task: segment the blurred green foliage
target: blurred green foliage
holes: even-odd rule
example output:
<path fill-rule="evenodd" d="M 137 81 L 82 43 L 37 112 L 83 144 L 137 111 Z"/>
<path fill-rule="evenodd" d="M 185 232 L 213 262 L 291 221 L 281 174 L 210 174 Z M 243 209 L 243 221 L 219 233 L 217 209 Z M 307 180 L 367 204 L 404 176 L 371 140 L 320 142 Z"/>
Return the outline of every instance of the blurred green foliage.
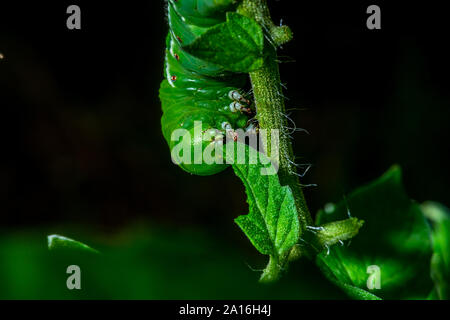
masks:
<path fill-rule="evenodd" d="M 450 212 L 448 208 L 438 203 L 429 201 L 423 204 L 421 207 L 425 215 L 431 223 L 432 227 L 432 236 L 433 254 L 431 262 L 431 276 L 435 284 L 435 289 L 430 298 L 437 299 L 450 299 Z"/>
<path fill-rule="evenodd" d="M 317 219 L 319 224 L 347 217 L 348 212 L 365 221 L 364 225 L 357 236 L 352 241 L 350 246 L 335 246 L 331 248 L 330 254 L 322 253 L 317 257 L 317 263 L 327 276 L 353 298 L 362 299 L 426 299 L 434 287 L 430 274 L 430 263 L 432 254 L 431 233 L 425 217 L 418 204 L 410 200 L 403 187 L 400 167 L 394 166 L 382 176 L 369 184 L 357 189 L 348 196 L 348 201 L 342 201 L 335 206 L 334 210 L 323 210 L 319 212 Z M 369 276 L 375 268 L 379 271 L 379 287 L 369 287 Z"/>
<path fill-rule="evenodd" d="M 257 283 L 260 273 L 253 270 L 249 265 L 255 268 L 262 268 L 267 262 L 257 255 L 218 241 L 214 234 L 196 230 L 174 230 L 166 226 L 147 227 L 143 224 L 106 238 L 80 233 L 69 227 L 59 227 L 61 232 L 85 243 L 101 252 L 99 256 L 81 251 L 47 250 L 46 230 L 37 230 L 5 233 L 0 231 L 0 299 L 340 299 L 345 299 L 344 295 L 324 278 L 314 265 L 307 261 L 293 263 L 288 273 L 277 284 L 267 285 Z M 75 264 L 81 268 L 81 290 L 67 290 L 66 281 L 70 274 L 66 273 L 67 267 Z M 93 243 L 87 239 L 95 239 Z"/>

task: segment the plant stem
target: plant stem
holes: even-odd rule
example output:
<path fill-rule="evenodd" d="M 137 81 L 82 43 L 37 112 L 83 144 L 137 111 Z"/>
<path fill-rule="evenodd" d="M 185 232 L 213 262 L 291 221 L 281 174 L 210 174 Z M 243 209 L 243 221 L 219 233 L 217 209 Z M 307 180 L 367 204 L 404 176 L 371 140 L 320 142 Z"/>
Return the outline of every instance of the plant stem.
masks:
<path fill-rule="evenodd" d="M 281 267 L 279 265 L 279 261 L 278 257 L 270 256 L 269 262 L 262 274 L 259 281 L 262 283 L 272 283 L 278 280 L 280 276 L 281 271 Z"/>
<path fill-rule="evenodd" d="M 266 0 L 243 0 L 238 9 L 239 13 L 257 21 L 267 33 L 270 40 L 266 39 L 264 49 L 264 62 L 262 68 L 250 73 L 250 77 L 257 111 L 257 117 L 260 129 L 266 130 L 267 138 L 262 144 L 269 158 L 273 151 L 271 147 L 272 138 L 271 134 L 277 132 L 271 130 L 278 130 L 279 135 L 278 162 L 278 174 L 281 185 L 286 185 L 290 187 L 294 195 L 300 227 L 299 239 L 309 225 L 314 225 L 307 206 L 296 171 L 291 140 L 286 130 L 288 126 L 285 110 L 284 97 L 283 97 L 276 51 L 277 47 L 292 39 L 292 31 L 286 26 L 275 26 L 271 19 Z M 272 282 L 278 279 L 285 263 L 286 257 L 278 257 L 270 256 L 270 260 L 261 277 L 259 282 Z M 293 259 L 302 256 L 298 251 L 289 256 Z"/>
<path fill-rule="evenodd" d="M 281 85 L 275 45 L 280 45 L 288 41 L 292 38 L 292 34 L 289 28 L 285 26 L 281 27 L 277 27 L 272 22 L 267 4 L 267 0 L 243 0 L 238 9 L 239 13 L 251 18 L 261 24 L 264 29 L 268 31 L 271 42 L 266 40 L 264 56 L 264 63 L 262 68 L 250 73 L 251 80 L 257 112 L 257 116 L 260 129 L 267 129 L 267 138 L 264 148 L 269 153 L 271 149 L 271 130 L 279 130 L 280 135 L 279 140 L 279 167 L 278 174 L 282 185 L 286 185 L 290 187 L 294 195 L 302 234 L 307 225 L 314 225 L 306 203 L 296 171 L 296 167 L 292 164 L 294 159 L 292 145 L 290 138 L 286 131 L 288 124 L 285 115 L 285 108 Z"/>

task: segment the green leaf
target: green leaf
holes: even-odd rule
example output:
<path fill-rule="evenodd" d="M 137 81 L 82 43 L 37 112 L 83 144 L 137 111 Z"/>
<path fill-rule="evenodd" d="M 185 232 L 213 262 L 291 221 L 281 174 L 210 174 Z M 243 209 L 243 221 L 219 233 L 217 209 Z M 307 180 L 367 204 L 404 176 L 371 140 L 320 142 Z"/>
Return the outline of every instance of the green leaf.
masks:
<path fill-rule="evenodd" d="M 323 261 L 318 261 L 321 270 L 330 281 L 342 289 L 350 298 L 364 300 L 381 300 L 381 298 L 373 294 L 368 291 L 355 286 L 350 284 L 351 280 L 347 278 L 345 270 L 337 269 L 341 266 L 338 264 L 331 265 L 321 262 Z M 330 269 L 334 267 L 335 269 Z"/>
<path fill-rule="evenodd" d="M 425 202 L 421 207 L 424 214 L 431 222 L 432 226 L 432 231 L 433 255 L 431 261 L 431 276 L 435 284 L 435 294 L 431 297 L 441 299 L 450 299 L 450 217 L 450 213 L 449 209 L 438 203 L 432 202 Z"/>
<path fill-rule="evenodd" d="M 429 228 L 419 206 L 409 199 L 402 185 L 400 168 L 393 167 L 381 177 L 368 185 L 360 188 L 350 194 L 347 201 L 342 201 L 333 208 L 320 211 L 317 217 L 317 224 L 321 224 L 347 217 L 347 209 L 353 215 L 364 220 L 365 224 L 359 235 L 352 240 L 350 246 L 335 246 L 331 248 L 329 255 L 325 252 L 318 255 L 316 261 L 320 268 L 328 278 L 346 292 L 351 298 L 366 299 L 375 299 L 379 298 L 388 299 L 425 299 L 431 291 L 433 285 L 430 276 L 431 243 L 429 235 Z M 380 287 L 376 288 L 378 278 Z"/>
<path fill-rule="evenodd" d="M 261 163 L 270 163 L 265 155 L 249 147 L 244 145 L 246 155 L 244 164 L 233 163 L 233 168 L 237 176 L 241 179 L 245 186 L 249 208 L 249 214 L 237 217 L 235 221 L 247 236 L 260 253 L 271 256 L 271 262 L 270 267 L 274 273 L 277 267 L 284 264 L 288 253 L 298 240 L 299 236 L 299 222 L 294 197 L 291 190 L 288 186 L 281 186 L 279 180 L 278 176 L 275 171 L 268 170 L 267 166 Z M 253 165 L 248 159 L 258 159 Z M 264 173 L 273 173 L 268 175 Z"/>
<path fill-rule="evenodd" d="M 92 253 L 99 253 L 98 251 L 92 248 L 87 245 L 80 242 L 63 236 L 57 235 L 50 235 L 47 237 L 48 241 L 48 249 L 51 250 L 70 250 L 87 252 Z"/>
<path fill-rule="evenodd" d="M 260 26 L 253 20 L 242 15 L 232 12 L 227 12 L 227 21 L 210 28 L 190 44 L 182 48 L 195 56 L 206 61 L 219 65 L 229 71 L 246 73 L 258 69 L 262 66 L 263 60 L 264 34 Z"/>
<path fill-rule="evenodd" d="M 353 217 L 348 219 L 337 221 L 327 223 L 319 226 L 318 231 L 314 232 L 313 238 L 314 240 L 314 246 L 321 251 L 324 249 L 329 249 L 329 247 L 343 241 L 348 240 L 352 238 L 358 234 L 360 229 L 363 225 L 365 221 Z"/>

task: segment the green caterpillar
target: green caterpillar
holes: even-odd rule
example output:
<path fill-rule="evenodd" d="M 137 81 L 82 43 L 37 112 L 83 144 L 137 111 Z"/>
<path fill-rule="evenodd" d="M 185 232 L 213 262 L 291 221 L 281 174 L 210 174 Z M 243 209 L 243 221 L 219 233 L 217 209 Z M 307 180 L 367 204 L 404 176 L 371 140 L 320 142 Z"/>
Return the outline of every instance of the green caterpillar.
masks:
<path fill-rule="evenodd" d="M 169 33 L 166 40 L 165 71 L 165 80 L 161 82 L 160 92 L 163 114 L 161 121 L 163 134 L 171 150 L 182 140 L 172 141 L 172 133 L 177 129 L 186 129 L 193 139 L 183 140 L 188 142 L 192 157 L 190 163 L 178 163 L 183 170 L 198 175 L 212 175 L 225 169 L 228 165 L 214 163 L 210 164 L 202 163 L 194 164 L 194 158 L 207 147 L 213 147 L 217 144 L 222 144 L 228 131 L 239 128 L 244 129 L 249 127 L 249 119 L 252 114 L 250 103 L 241 92 L 242 88 L 246 86 L 248 79 L 247 75 L 232 73 L 220 66 L 200 59 L 185 51 L 183 47 L 188 45 L 210 28 L 226 20 L 226 12 L 235 11 L 238 0 L 168 0 L 167 5 L 167 15 L 169 26 Z M 201 121 L 201 132 L 209 133 L 199 138 L 194 135 L 194 131 L 198 133 L 198 121 Z"/>

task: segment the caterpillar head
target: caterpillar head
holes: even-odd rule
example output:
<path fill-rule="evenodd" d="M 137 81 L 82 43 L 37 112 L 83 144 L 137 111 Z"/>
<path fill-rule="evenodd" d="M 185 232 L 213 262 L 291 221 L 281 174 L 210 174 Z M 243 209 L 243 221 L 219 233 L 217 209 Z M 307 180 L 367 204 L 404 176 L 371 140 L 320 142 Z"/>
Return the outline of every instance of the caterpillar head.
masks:
<path fill-rule="evenodd" d="M 193 174 L 202 176 L 213 175 L 226 169 L 228 165 L 225 164 L 224 145 L 224 139 L 225 137 L 221 131 L 213 128 L 202 130 L 201 121 L 199 124 L 195 124 L 190 130 L 186 130 L 184 135 L 182 135 L 178 141 L 172 141 L 171 149 L 173 161 L 186 171 Z"/>

